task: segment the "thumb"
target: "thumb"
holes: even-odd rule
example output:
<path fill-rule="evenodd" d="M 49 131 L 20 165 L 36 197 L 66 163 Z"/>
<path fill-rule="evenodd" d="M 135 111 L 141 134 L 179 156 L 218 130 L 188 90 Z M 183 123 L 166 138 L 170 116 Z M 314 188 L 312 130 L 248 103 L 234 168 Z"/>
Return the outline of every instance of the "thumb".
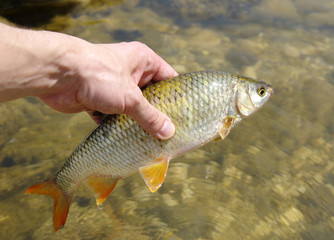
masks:
<path fill-rule="evenodd" d="M 171 120 L 163 113 L 148 102 L 141 94 L 138 102 L 130 109 L 128 109 L 127 114 L 133 118 L 143 129 L 152 135 L 158 138 L 163 140 L 171 138 L 175 132 L 175 127 Z"/>

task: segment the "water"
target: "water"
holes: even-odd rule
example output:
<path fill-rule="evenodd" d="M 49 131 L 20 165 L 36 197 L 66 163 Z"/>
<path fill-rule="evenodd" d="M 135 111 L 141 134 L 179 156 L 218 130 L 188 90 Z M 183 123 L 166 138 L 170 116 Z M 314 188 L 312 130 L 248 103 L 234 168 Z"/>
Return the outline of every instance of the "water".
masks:
<path fill-rule="evenodd" d="M 83 186 L 74 196 L 65 228 L 54 234 L 52 226 L 52 199 L 48 197 L 22 194 L 26 188 L 56 172 L 75 147 L 95 125 L 85 114 L 67 115 L 55 112 L 33 97 L 0 104 L 0 234 L 2 239 L 334 239 L 334 100 L 334 2 L 329 0 L 294 0 L 212 1 L 188 0 L 68 1 L 59 1 L 45 1 L 42 5 L 37 1 L 23 2 L 14 9 L 8 0 L 7 7 L 2 7 L 3 15 L 12 21 L 34 27 L 58 31 L 77 36 L 92 42 L 113 42 L 138 40 L 150 46 L 179 72 L 214 70 L 237 73 L 269 82 L 275 89 L 275 94 L 262 110 L 236 127 L 226 140 L 208 145 L 173 161 L 170 165 L 165 183 L 156 193 L 151 194 L 138 174 L 120 181 L 100 210 L 96 207 L 93 194 Z M 48 17 L 31 20 L 30 13 L 41 7 L 51 10 Z"/>

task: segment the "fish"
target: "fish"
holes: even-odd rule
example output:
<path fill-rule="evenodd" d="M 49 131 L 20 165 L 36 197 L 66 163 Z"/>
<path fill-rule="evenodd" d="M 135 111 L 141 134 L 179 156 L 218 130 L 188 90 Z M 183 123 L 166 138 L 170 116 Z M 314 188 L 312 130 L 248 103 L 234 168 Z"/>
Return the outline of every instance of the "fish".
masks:
<path fill-rule="evenodd" d="M 202 71 L 182 74 L 150 85 L 142 90 L 142 94 L 149 102 L 168 116 L 175 126 L 176 130 L 174 136 L 167 140 L 161 140 L 152 136 L 144 130 L 130 117 L 124 114 L 118 114 L 106 115 L 103 120 L 78 146 L 69 157 L 59 171 L 48 179 L 32 186 L 25 191 L 26 194 L 34 194 L 49 195 L 53 197 L 54 201 L 53 219 L 55 232 L 65 225 L 72 197 L 79 185 L 84 183 L 93 190 L 98 208 L 103 203 L 114 188 L 119 180 L 139 171 L 145 183 L 151 192 L 157 191 L 163 183 L 166 176 L 170 160 L 174 159 L 211 141 L 217 141 L 225 139 L 229 134 L 232 128 L 243 119 L 251 115 L 259 109 L 267 102 L 274 92 L 273 88 L 267 83 L 238 75 L 219 72 Z"/>

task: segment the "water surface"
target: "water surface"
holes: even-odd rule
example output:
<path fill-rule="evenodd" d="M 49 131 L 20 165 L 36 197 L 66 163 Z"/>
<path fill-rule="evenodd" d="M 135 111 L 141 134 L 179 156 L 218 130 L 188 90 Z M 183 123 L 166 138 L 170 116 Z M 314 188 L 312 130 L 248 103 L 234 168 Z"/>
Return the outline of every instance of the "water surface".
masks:
<path fill-rule="evenodd" d="M 16 6 L 7 1 L 6 7 L 0 8 L 7 20 L 23 25 L 57 31 L 80 37 L 92 42 L 141 41 L 150 46 L 179 72 L 206 70 L 217 70 L 249 76 L 271 83 L 275 89 L 275 94 L 263 109 L 237 126 L 225 141 L 207 145 L 171 162 L 164 185 L 154 195 L 149 191 L 138 174 L 120 181 L 100 210 L 96 207 L 93 194 L 83 186 L 74 196 L 65 228 L 54 234 L 52 226 L 52 199 L 48 197 L 23 194 L 24 190 L 31 185 L 48 177 L 57 171 L 76 146 L 94 127 L 94 123 L 84 113 L 71 115 L 61 114 L 49 108 L 35 98 L 27 98 L 0 104 L 0 234 L 3 239 L 334 239 L 334 100 L 334 2 L 329 0 L 295 0 L 211 1 L 189 0 L 67 1 L 58 1 L 44 1 L 43 9 L 49 9 L 50 13 L 47 18 L 31 20 L 29 14 L 42 6 L 36 1 L 23 2 Z"/>

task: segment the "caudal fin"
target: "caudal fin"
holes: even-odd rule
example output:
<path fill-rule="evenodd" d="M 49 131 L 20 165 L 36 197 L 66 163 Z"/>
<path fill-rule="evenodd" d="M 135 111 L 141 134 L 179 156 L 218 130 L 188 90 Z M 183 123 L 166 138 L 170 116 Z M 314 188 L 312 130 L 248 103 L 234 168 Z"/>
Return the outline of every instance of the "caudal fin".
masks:
<path fill-rule="evenodd" d="M 34 194 L 49 195 L 53 197 L 54 201 L 54 215 L 53 219 L 54 221 L 54 230 L 55 232 L 60 228 L 64 226 L 66 221 L 73 193 L 69 193 L 71 194 L 65 192 L 57 185 L 56 181 L 56 177 L 52 177 L 42 182 L 36 184 L 32 186 L 25 191 L 25 194 Z"/>

